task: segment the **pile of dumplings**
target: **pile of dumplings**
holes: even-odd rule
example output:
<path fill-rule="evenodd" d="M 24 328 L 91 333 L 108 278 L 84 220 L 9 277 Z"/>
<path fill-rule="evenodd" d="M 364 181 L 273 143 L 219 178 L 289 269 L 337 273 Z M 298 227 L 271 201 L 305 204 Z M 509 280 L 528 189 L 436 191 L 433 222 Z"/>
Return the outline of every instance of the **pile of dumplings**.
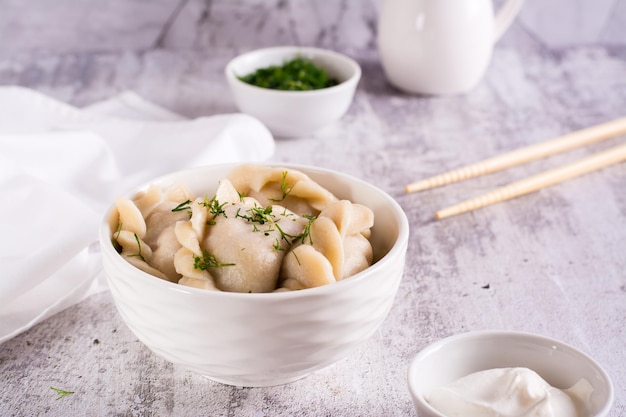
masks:
<path fill-rule="evenodd" d="M 248 293 L 262 293 L 305 289 L 333 283 L 360 272 L 372 264 L 373 250 L 369 239 L 375 216 L 368 207 L 345 200 L 341 200 L 300 171 L 288 168 L 254 165 L 241 165 L 220 181 L 214 196 L 194 196 L 183 183 L 164 189 L 153 185 L 132 199 L 118 198 L 116 204 L 118 219 L 111 241 L 119 253 L 132 265 L 154 276 L 183 285 L 212 290 Z"/>

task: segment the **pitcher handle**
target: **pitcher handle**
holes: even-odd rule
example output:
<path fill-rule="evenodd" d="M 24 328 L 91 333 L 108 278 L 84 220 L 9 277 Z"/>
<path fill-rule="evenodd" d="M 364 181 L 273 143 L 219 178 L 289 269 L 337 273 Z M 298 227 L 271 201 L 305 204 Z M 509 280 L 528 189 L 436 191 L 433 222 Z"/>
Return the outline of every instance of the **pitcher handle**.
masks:
<path fill-rule="evenodd" d="M 494 38 L 494 43 L 499 39 L 508 28 L 515 18 L 520 10 L 524 0 L 508 0 L 499 10 L 495 15 Z"/>

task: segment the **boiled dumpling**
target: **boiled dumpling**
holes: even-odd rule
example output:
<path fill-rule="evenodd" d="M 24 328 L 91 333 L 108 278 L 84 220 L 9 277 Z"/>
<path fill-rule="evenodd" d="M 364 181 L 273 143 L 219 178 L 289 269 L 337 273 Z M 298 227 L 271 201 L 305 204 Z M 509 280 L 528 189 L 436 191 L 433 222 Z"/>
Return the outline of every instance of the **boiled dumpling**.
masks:
<path fill-rule="evenodd" d="M 242 165 L 232 171 L 228 177 L 237 191 L 241 194 L 255 198 L 262 207 L 274 204 L 279 204 L 300 215 L 316 215 L 331 203 L 338 200 L 334 195 L 314 181 L 308 176 L 300 171 L 287 168 L 255 165 Z"/>
<path fill-rule="evenodd" d="M 152 267 L 149 263 L 152 258 L 153 253 L 149 245 L 144 242 L 138 233 L 134 230 L 124 230 L 123 223 L 119 223 L 118 229 L 113 236 L 113 244 L 123 257 L 131 264 L 147 273 L 151 274 L 160 278 L 166 279 L 165 275 L 160 271 Z M 120 218 L 124 218 L 128 219 L 128 212 L 124 213 L 124 209 L 125 201 L 120 204 L 120 199 L 117 207 L 121 207 Z"/>
<path fill-rule="evenodd" d="M 152 248 L 153 254 L 150 265 L 159 270 L 172 282 L 177 282 L 180 277 L 175 268 L 174 263 L 174 256 L 180 247 L 175 233 L 175 229 L 176 222 L 189 219 L 189 209 L 180 209 L 181 206 L 193 196 L 183 186 L 176 186 L 161 194 L 161 199 L 149 206 L 149 210 L 144 209 L 146 214 L 144 214 L 147 228 L 147 232 L 145 238 L 146 243 Z"/>
<path fill-rule="evenodd" d="M 144 191 L 138 193 L 133 199 L 133 201 L 140 211 L 143 217 L 147 218 L 152 212 L 156 208 L 163 202 L 173 202 L 177 204 L 183 203 L 194 198 L 192 193 L 184 184 L 177 183 L 167 188 L 164 192 L 159 186 L 151 185 Z"/>
<path fill-rule="evenodd" d="M 301 245 L 294 247 L 290 253 L 286 255 L 281 271 L 282 287 L 288 289 L 303 289 L 338 281 L 355 274 L 370 266 L 373 260 L 373 253 L 371 245 L 367 237 L 373 224 L 373 213 L 367 207 L 345 200 L 341 200 L 330 205 L 310 224 L 310 239 L 305 239 Z"/>
<path fill-rule="evenodd" d="M 283 262 L 281 275 L 284 280 L 280 289 L 297 290 L 330 284 L 336 282 L 332 269 L 332 265 L 325 256 L 310 245 L 301 245 L 296 247 L 289 253 L 285 257 Z"/>
<path fill-rule="evenodd" d="M 179 248 L 174 257 L 174 264 L 176 271 L 181 277 L 178 283 L 182 285 L 205 289 L 216 289 L 214 279 L 208 270 L 202 268 L 200 264 L 205 255 L 200 247 L 200 242 L 203 238 L 209 217 L 209 208 L 205 200 L 198 198 L 190 204 L 191 217 L 186 221 L 179 221 L 175 224 L 174 229 Z"/>
<path fill-rule="evenodd" d="M 282 261 L 294 238 L 301 234 L 308 220 L 279 205 L 262 206 L 252 198 L 241 199 L 237 193 L 237 201 L 219 201 L 222 213 L 214 217 L 211 225 L 207 226 L 206 236 L 201 243 L 202 250 L 213 257 L 218 266 L 210 268 L 211 275 L 215 278 L 216 286 L 224 291 L 243 292 L 271 292 L 276 288 Z M 224 181 L 219 187 L 230 186 L 230 182 Z M 223 190 L 218 190 L 215 196 L 224 195 Z"/>
<path fill-rule="evenodd" d="M 119 230 L 125 230 L 137 234 L 138 237 L 143 239 L 145 237 L 147 228 L 144 217 L 133 201 L 125 198 L 116 198 L 116 206 L 118 214 L 118 226 Z"/>
<path fill-rule="evenodd" d="M 374 220 L 373 212 L 362 205 L 339 199 L 302 172 L 290 168 L 244 165 L 233 170 L 228 178 L 222 179 L 212 199 L 207 196 L 195 198 L 184 185 L 177 184 L 165 189 L 151 185 L 132 200 L 121 198 L 116 201 L 118 225 L 113 237 L 113 243 L 124 258 L 139 269 L 161 278 L 184 285 L 204 289 L 240 292 L 266 292 L 296 290 L 330 284 L 360 272 L 372 263 L 372 249 L 369 239 Z"/>
<path fill-rule="evenodd" d="M 178 206 L 191 196 L 190 192 L 182 185 L 175 185 L 164 192 L 156 186 L 151 186 L 144 192 L 140 193 L 132 200 L 124 198 L 117 198 L 116 203 L 119 219 L 118 223 L 119 229 L 116 239 L 117 243 L 121 248 L 121 254 L 127 258 L 129 262 L 143 270 L 164 279 L 176 282 L 180 277 L 174 266 L 174 255 L 180 247 L 174 232 L 175 223 L 180 220 L 188 218 L 188 213 L 184 210 L 174 210 Z"/>
<path fill-rule="evenodd" d="M 149 269 L 148 261 L 152 255 L 152 251 L 150 247 L 144 240 L 147 227 L 144 219 L 140 211 L 132 200 L 124 198 L 116 198 L 116 205 L 118 222 L 117 229 L 113 235 L 112 240 L 113 244 L 121 255 L 126 258 L 129 262 L 143 270 Z M 159 277 L 164 275 L 160 272 Z"/>
<path fill-rule="evenodd" d="M 320 223 L 311 228 L 311 233 L 314 247 L 326 255 L 333 265 L 334 276 L 338 280 L 353 275 L 371 265 L 373 258 L 373 253 L 371 245 L 368 239 L 371 234 L 371 228 L 374 222 L 374 216 L 372 210 L 362 205 L 343 200 L 327 207 L 319 216 Z M 339 235 L 343 245 L 336 245 L 337 234 Z"/>
<path fill-rule="evenodd" d="M 175 282 L 179 280 L 180 276 L 177 272 L 174 265 L 174 256 L 177 251 L 181 247 L 176 237 L 175 230 L 176 222 L 188 219 L 188 214 L 184 212 L 172 212 L 172 210 L 177 205 L 173 203 L 169 204 L 163 203 L 153 211 L 146 221 L 149 231 L 146 235 L 146 243 L 150 245 L 153 251 L 153 256 L 150 264 L 164 273 L 170 281 Z"/>

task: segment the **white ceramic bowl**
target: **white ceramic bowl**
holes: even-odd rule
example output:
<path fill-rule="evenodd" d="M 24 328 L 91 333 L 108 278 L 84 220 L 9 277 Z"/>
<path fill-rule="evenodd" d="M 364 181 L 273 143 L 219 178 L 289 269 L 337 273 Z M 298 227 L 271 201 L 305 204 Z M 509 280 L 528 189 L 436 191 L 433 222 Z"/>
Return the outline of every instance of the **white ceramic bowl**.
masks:
<path fill-rule="evenodd" d="M 134 267 L 118 254 L 110 242 L 113 231 L 112 207 L 103 220 L 99 234 L 105 274 L 116 306 L 123 320 L 140 341 L 162 358 L 222 383 L 240 386 L 265 386 L 283 384 L 299 379 L 344 357 L 373 334 L 385 319 L 393 303 L 403 272 L 409 232 L 407 218 L 397 202 L 381 190 L 361 180 L 334 171 L 289 164 L 280 165 L 300 170 L 339 197 L 363 204 L 375 211 L 375 221 L 371 239 L 376 260 L 371 267 L 349 278 L 326 286 L 291 292 L 249 294 L 203 290 L 180 285 L 156 278 Z M 213 195 L 220 179 L 225 178 L 234 166 L 229 164 L 203 167 L 174 173 L 149 182 L 165 187 L 179 181 L 187 185 L 197 195 Z M 147 188 L 147 184 L 127 193 L 128 198 Z"/>
<path fill-rule="evenodd" d="M 607 416 L 612 405 L 614 393 L 612 384 L 606 372 L 590 357 L 576 348 L 559 341 L 546 337 L 522 332 L 502 331 L 482 331 L 462 334 L 443 339 L 432 344 L 419 352 L 410 365 L 408 375 L 408 386 L 419 417 L 447 417 L 434 409 L 425 398 L 435 388 L 446 384 L 472 373 L 493 368 L 526 367 L 536 372 L 552 386 L 562 389 L 571 387 L 583 377 L 590 382 L 594 390 L 591 397 L 590 412 L 589 417 Z"/>
<path fill-rule="evenodd" d="M 237 105 L 241 111 L 255 117 L 265 124 L 274 135 L 282 137 L 297 137 L 310 134 L 340 119 L 347 111 L 352 101 L 356 88 L 361 76 L 360 66 L 352 59 L 344 55 L 328 50 L 315 48 L 286 46 L 261 49 L 245 53 L 231 60 L 225 68 L 225 75 Z M 274 65 L 281 65 L 299 56 L 312 60 L 314 64 L 326 70 L 329 76 L 338 80 L 339 84 L 329 88 L 307 91 L 283 91 L 257 87 L 241 81 L 238 77 L 249 74 L 259 69 Z"/>

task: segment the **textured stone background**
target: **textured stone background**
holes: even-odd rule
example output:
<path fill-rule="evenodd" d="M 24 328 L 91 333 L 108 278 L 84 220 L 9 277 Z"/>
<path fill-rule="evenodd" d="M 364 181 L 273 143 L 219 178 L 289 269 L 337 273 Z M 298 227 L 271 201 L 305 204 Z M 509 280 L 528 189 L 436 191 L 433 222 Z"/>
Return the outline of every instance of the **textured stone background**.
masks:
<path fill-rule="evenodd" d="M 400 416 L 415 415 L 406 388 L 406 370 L 411 357 L 433 340 L 464 331 L 486 329 L 526 330 L 561 339 L 591 354 L 608 370 L 616 387 L 616 400 L 610 417 L 626 415 L 626 187 L 626 166 L 622 164 L 512 201 L 439 222 L 431 218 L 435 210 L 506 183 L 625 141 L 624 137 L 496 174 L 420 194 L 404 195 L 405 183 L 521 146 L 624 115 L 626 107 L 626 2 L 618 0 L 528 0 L 518 19 L 498 43 L 485 80 L 470 94 L 453 97 L 414 97 L 397 92 L 386 83 L 376 48 L 376 20 L 379 2 L 360 0 L 223 0 L 219 1 L 63 0 L 0 0 L 0 84 L 27 86 L 81 107 L 130 88 L 148 99 L 190 117 L 237 111 L 223 78 L 224 64 L 239 52 L 259 47 L 290 44 L 321 46 L 349 53 L 363 66 L 363 77 L 350 112 L 338 123 L 309 138 L 277 141 L 275 160 L 312 164 L 345 171 L 378 185 L 396 198 L 406 211 L 412 227 L 405 276 L 395 304 L 386 322 L 368 343 L 338 363 L 288 386 L 250 389 L 224 386 L 170 366 L 143 347 L 121 322 L 108 293 L 97 294 L 0 346 L 0 416 L 52 415 L 147 416 L 180 415 L 241 416 Z M 50 386 L 76 391 L 58 401 Z"/>

